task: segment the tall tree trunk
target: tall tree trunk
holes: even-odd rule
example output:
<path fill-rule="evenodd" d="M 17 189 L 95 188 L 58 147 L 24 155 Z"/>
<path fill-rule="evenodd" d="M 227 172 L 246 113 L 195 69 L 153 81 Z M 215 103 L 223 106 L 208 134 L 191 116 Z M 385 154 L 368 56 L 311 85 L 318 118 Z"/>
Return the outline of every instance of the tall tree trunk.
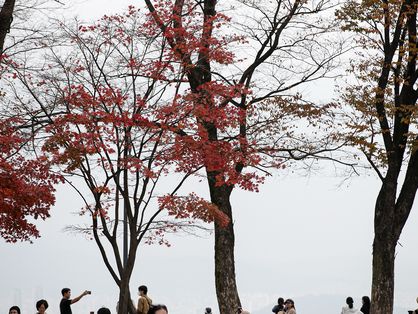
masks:
<path fill-rule="evenodd" d="M 0 54 L 4 53 L 3 52 L 4 43 L 6 35 L 9 32 L 12 20 L 13 20 L 13 15 L 15 3 L 15 0 L 5 0 L 3 5 L 0 11 Z"/>
<path fill-rule="evenodd" d="M 376 201 L 375 211 L 374 226 L 375 235 L 373 244 L 372 281 L 372 290 L 371 295 L 372 299 L 371 310 L 371 314 L 389 314 L 393 313 L 394 286 L 394 275 L 395 253 L 396 246 L 400 233 L 398 235 L 396 225 L 397 221 L 396 216 L 396 202 L 397 176 L 389 171 L 383 183 Z"/>
<path fill-rule="evenodd" d="M 215 222 L 215 281 L 218 303 L 220 314 L 231 314 L 235 313 L 237 308 L 241 306 L 237 288 L 235 272 L 235 261 L 234 254 L 235 240 L 233 223 L 232 210 L 230 200 L 230 196 L 232 191 L 231 187 L 224 185 L 220 186 L 216 186 L 215 182 L 216 182 L 213 174 L 209 174 L 208 177 L 210 190 L 211 200 L 219 209 L 229 217 L 230 221 L 227 227 L 224 227 Z"/>
<path fill-rule="evenodd" d="M 394 273 L 395 255 L 396 241 L 386 239 L 376 234 L 373 245 L 373 261 L 372 290 L 372 296 L 371 313 L 376 314 L 388 314 L 393 313 L 394 285 Z"/>
<path fill-rule="evenodd" d="M 131 314 L 135 314 L 136 312 L 135 308 L 132 302 L 129 285 L 130 281 L 130 273 L 129 275 L 123 276 L 120 283 L 119 290 L 119 297 L 118 314 L 124 314 L 128 313 Z"/>

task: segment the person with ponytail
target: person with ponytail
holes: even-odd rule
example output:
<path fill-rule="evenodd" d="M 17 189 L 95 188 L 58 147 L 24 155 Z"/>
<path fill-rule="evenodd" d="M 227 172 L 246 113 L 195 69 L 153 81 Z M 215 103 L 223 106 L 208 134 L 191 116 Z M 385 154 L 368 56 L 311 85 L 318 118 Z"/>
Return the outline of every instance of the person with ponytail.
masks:
<path fill-rule="evenodd" d="M 352 297 L 347 297 L 346 302 L 347 305 L 342 308 L 341 314 L 361 314 L 361 312 L 359 312 L 356 308 L 355 309 L 353 304 L 354 302 Z"/>

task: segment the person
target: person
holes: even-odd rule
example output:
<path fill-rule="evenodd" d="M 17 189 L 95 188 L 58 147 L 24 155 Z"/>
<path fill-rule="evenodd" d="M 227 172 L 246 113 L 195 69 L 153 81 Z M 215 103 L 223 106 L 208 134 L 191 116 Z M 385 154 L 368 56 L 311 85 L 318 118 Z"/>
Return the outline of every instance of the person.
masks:
<path fill-rule="evenodd" d="M 38 314 L 44 314 L 46 310 L 48 307 L 48 302 L 46 300 L 42 299 L 36 302 L 36 308 L 38 312 Z"/>
<path fill-rule="evenodd" d="M 277 303 L 279 303 L 272 308 L 272 312 L 274 312 L 276 314 L 281 313 L 279 314 L 283 314 L 284 312 L 284 299 L 281 297 L 279 297 Z"/>
<path fill-rule="evenodd" d="M 108 308 L 104 307 L 100 308 L 97 312 L 97 314 L 111 314 L 110 310 Z"/>
<path fill-rule="evenodd" d="M 86 290 L 81 294 L 77 297 L 73 299 L 69 299 L 71 298 L 71 289 L 69 288 L 63 288 L 61 291 L 63 298 L 61 299 L 60 306 L 60 313 L 63 314 L 72 314 L 71 305 L 77 302 L 83 297 L 86 295 L 91 294 L 91 291 Z"/>
<path fill-rule="evenodd" d="M 286 314 L 296 314 L 296 311 L 294 301 L 291 299 L 287 299 L 284 304 L 285 304 L 285 309 L 284 309 Z"/>
<path fill-rule="evenodd" d="M 358 314 L 360 313 L 354 306 L 353 304 L 354 302 L 352 297 L 347 297 L 346 299 L 346 303 L 347 305 L 342 308 L 341 314 L 352 314 L 350 313 Z"/>
<path fill-rule="evenodd" d="M 17 306 L 12 306 L 9 310 L 9 314 L 21 314 L 20 308 Z"/>
<path fill-rule="evenodd" d="M 241 308 L 240 306 L 237 310 L 237 313 L 240 314 L 250 314 L 250 312 Z"/>
<path fill-rule="evenodd" d="M 418 314 L 418 307 L 414 312 L 414 314 Z M 418 298 L 417 296 L 416 301 L 418 304 Z"/>
<path fill-rule="evenodd" d="M 138 291 L 139 295 L 137 310 L 137 314 L 148 314 L 149 310 L 152 305 L 152 300 L 147 296 L 148 288 L 144 285 L 142 285 L 138 287 Z"/>
<path fill-rule="evenodd" d="M 367 296 L 363 296 L 362 299 L 362 307 L 360 308 L 360 312 L 362 312 L 364 314 L 370 314 L 370 298 Z"/>
<path fill-rule="evenodd" d="M 210 307 L 206 307 L 205 310 L 205 314 L 212 314 L 212 311 Z"/>
<path fill-rule="evenodd" d="M 159 305 L 152 305 L 152 306 L 149 311 L 148 314 L 168 314 L 168 310 L 166 306 L 162 304 L 157 304 Z"/>

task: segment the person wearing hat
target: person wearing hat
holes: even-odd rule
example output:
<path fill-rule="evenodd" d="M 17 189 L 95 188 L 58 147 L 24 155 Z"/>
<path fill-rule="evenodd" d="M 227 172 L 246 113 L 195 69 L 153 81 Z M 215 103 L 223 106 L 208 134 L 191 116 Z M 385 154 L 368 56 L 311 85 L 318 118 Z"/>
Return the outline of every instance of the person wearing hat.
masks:
<path fill-rule="evenodd" d="M 285 302 L 285 310 L 286 314 L 296 314 L 296 312 L 294 302 L 292 299 L 287 299 Z"/>

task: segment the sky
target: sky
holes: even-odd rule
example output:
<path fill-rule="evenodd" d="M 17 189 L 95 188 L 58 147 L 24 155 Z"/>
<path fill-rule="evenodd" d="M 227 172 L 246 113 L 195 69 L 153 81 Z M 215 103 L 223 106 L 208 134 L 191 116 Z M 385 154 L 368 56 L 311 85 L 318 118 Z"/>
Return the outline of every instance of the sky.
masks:
<path fill-rule="evenodd" d="M 361 296 L 370 295 L 371 275 L 371 251 L 373 236 L 373 206 L 379 183 L 372 177 L 357 177 L 341 186 L 342 178 L 321 175 L 306 177 L 287 174 L 269 179 L 259 193 L 233 192 L 234 219 L 236 234 L 236 264 L 237 282 L 242 304 L 254 314 L 268 313 L 279 296 L 294 298 L 299 313 L 312 313 L 314 308 L 320 308 L 323 314 L 338 313 L 347 296 L 352 296 L 359 306 Z M 39 225 L 43 237 L 32 244 L 10 244 L 0 243 L 0 313 L 5 313 L 12 304 L 19 304 L 25 313 L 35 312 L 35 302 L 43 297 L 50 303 L 49 314 L 57 313 L 62 287 L 71 287 L 74 297 L 86 289 L 93 293 L 72 306 L 74 313 L 89 313 L 104 305 L 114 310 L 117 299 L 117 290 L 102 262 L 94 242 L 81 236 L 67 233 L 62 230 L 68 224 L 77 223 L 86 218 L 75 215 L 81 204 L 74 193 L 61 186 L 58 195 L 58 201 L 52 212 L 52 217 Z M 151 246 L 140 246 L 135 272 L 132 277 L 131 288 L 135 300 L 137 287 L 142 284 L 148 285 L 150 297 L 156 302 L 168 304 L 171 313 L 194 314 L 203 313 L 205 306 L 211 306 L 217 314 L 213 272 L 213 235 L 208 235 L 200 238 L 181 235 L 170 237 L 171 247 Z M 406 313 L 408 309 L 416 308 L 415 299 L 417 295 L 416 283 L 412 278 L 418 278 L 416 241 L 418 217 L 415 206 L 402 235 L 397 250 L 395 300 L 396 314 Z M 188 184 L 198 192 L 205 193 L 205 187 Z"/>
<path fill-rule="evenodd" d="M 294 299 L 298 314 L 318 312 L 325 314 L 339 314 L 347 296 L 352 296 L 359 308 L 362 295 L 370 295 L 374 204 L 379 188 L 379 182 L 372 173 L 345 180 L 329 170 L 303 175 L 286 170 L 268 179 L 258 193 L 234 191 L 232 198 L 236 236 L 235 260 L 238 289 L 243 306 L 253 314 L 271 313 L 271 309 L 279 296 Z M 19 305 L 24 313 L 36 313 L 35 302 L 44 297 L 49 303 L 48 314 L 59 313 L 60 290 L 65 287 L 71 287 L 73 298 L 85 290 L 92 290 L 91 294 L 72 306 L 74 314 L 88 313 L 106 305 L 114 312 L 118 294 L 116 287 L 105 267 L 94 242 L 82 236 L 62 231 L 68 225 L 81 223 L 89 218 L 77 215 L 82 203 L 75 192 L 61 185 L 57 194 L 57 202 L 51 212 L 51 218 L 38 224 L 42 237 L 31 243 L 8 244 L 0 240 L 0 313 L 6 313 L 11 305 Z M 170 237 L 171 247 L 141 245 L 131 283 L 132 297 L 136 301 L 137 286 L 144 284 L 149 287 L 149 296 L 156 302 L 168 305 L 170 314 L 201 314 L 208 305 L 218 314 L 215 291 L 213 252 L 213 234 L 200 237 L 180 235 Z M 418 214 L 416 203 L 397 246 L 395 289 L 395 314 L 405 314 L 407 310 L 416 308 L 418 265 L 417 241 L 418 237 Z M 78 1 L 73 12 L 83 16 L 98 17 L 127 6 L 133 1 Z M 188 182 L 185 188 L 207 196 L 205 183 Z M 329 163 L 325 168 L 333 168 Z"/>

